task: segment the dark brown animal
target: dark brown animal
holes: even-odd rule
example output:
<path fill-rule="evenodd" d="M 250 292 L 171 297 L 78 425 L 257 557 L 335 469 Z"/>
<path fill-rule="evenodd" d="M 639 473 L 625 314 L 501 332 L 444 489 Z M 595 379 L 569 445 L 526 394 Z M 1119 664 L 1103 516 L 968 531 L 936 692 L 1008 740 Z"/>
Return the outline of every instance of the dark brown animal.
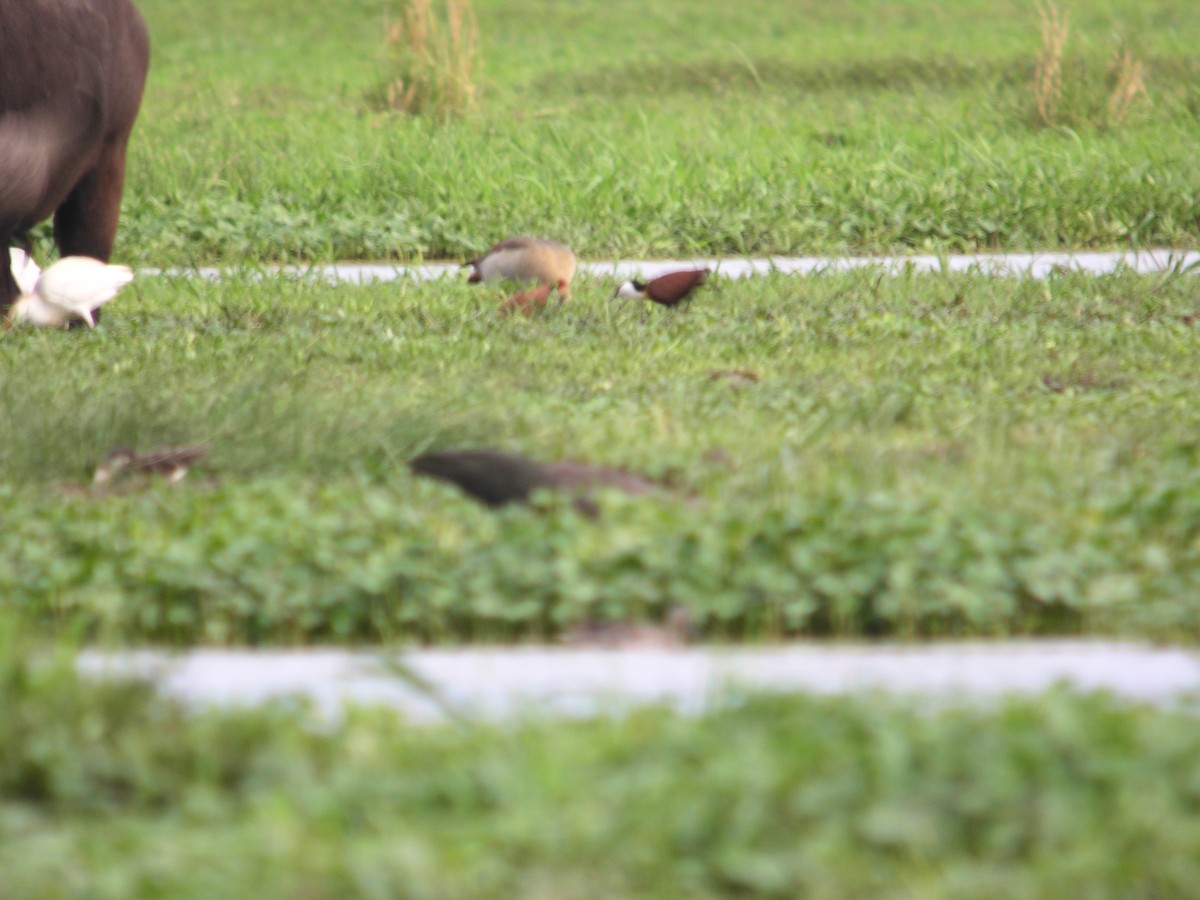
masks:
<path fill-rule="evenodd" d="M 620 490 L 632 495 L 648 494 L 657 488 L 653 483 L 623 470 L 568 461 L 542 463 L 513 454 L 489 450 L 448 450 L 424 454 L 413 459 L 408 463 L 414 472 L 453 483 L 467 493 L 491 507 L 498 507 L 511 503 L 527 503 L 533 493 L 539 489 L 559 490 L 579 494 L 605 487 Z M 588 515 L 595 515 L 599 508 L 585 496 L 576 499 L 576 507 Z"/>
<path fill-rule="evenodd" d="M 149 38 L 144 21 L 131 0 L 0 0 L 0 251 L 16 242 L 28 245 L 27 230 L 53 215 L 55 241 L 62 256 L 88 256 L 108 262 L 116 232 L 124 181 L 127 143 L 139 109 L 149 62 Z M 11 269 L 5 264 L 0 267 L 0 315 L 8 309 L 19 294 Z"/>
<path fill-rule="evenodd" d="M 644 298 L 668 307 L 673 307 L 689 297 L 695 289 L 707 281 L 710 269 L 671 272 L 655 278 L 647 282 L 632 280 L 619 286 L 613 295 L 613 299 L 620 297 Z"/>

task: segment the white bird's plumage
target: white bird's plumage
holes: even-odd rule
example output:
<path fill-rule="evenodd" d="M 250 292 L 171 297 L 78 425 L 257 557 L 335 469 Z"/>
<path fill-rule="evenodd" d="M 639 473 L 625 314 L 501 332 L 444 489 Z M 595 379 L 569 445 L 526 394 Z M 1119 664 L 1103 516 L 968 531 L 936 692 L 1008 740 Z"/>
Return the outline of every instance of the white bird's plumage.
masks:
<path fill-rule="evenodd" d="M 27 294 L 21 296 L 11 307 L 6 324 L 6 330 L 17 323 L 24 322 L 37 326 L 48 327 L 66 327 L 69 318 L 64 311 L 57 307 L 46 303 L 38 294 Z"/>
<path fill-rule="evenodd" d="M 65 327 L 72 317 L 82 318 L 90 327 L 96 326 L 91 311 L 113 299 L 122 288 L 133 280 L 133 272 L 128 266 L 111 265 L 89 257 L 68 255 L 43 270 L 32 291 L 24 292 L 10 310 L 10 323 L 26 321 L 36 325 Z"/>
<path fill-rule="evenodd" d="M 645 293 L 636 289 L 632 281 L 627 281 L 620 285 L 613 297 L 638 298 L 644 298 Z"/>
<path fill-rule="evenodd" d="M 11 270 L 20 294 L 30 294 L 34 292 L 37 281 L 41 273 L 41 269 L 27 252 L 19 248 L 9 248 Z"/>

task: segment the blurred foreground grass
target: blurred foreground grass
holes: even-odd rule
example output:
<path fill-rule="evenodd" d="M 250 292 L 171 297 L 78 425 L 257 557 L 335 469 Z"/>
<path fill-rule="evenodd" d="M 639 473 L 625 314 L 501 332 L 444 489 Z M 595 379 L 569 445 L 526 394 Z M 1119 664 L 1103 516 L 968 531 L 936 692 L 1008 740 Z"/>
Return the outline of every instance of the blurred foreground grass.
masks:
<path fill-rule="evenodd" d="M 34 666 L 7 619 L 0 621 L 0 880 L 5 899 L 255 896 L 260 898 L 425 897 L 943 897 L 948 898 L 1191 897 L 1200 876 L 1200 727 L 1194 714 L 1157 711 L 1062 692 L 971 709 L 922 710 L 880 698 L 750 698 L 692 719 L 654 708 L 611 719 L 411 727 L 387 712 L 351 711 L 338 723 L 316 728 L 305 711 L 285 704 L 253 712 L 185 712 L 133 683 L 79 683 L 66 656 Z"/>

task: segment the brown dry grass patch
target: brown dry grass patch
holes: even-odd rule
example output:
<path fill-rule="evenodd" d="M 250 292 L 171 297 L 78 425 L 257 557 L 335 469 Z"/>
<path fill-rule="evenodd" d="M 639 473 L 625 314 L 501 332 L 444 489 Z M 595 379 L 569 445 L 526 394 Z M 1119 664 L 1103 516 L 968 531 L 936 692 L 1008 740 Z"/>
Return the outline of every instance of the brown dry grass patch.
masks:
<path fill-rule="evenodd" d="M 475 17 L 468 0 L 446 0 L 444 12 L 435 11 L 433 0 L 407 0 L 399 18 L 388 21 L 386 35 L 390 74 L 384 90 L 384 99 L 388 109 L 416 114 L 430 113 L 460 115 L 470 110 L 476 101 L 475 73 L 478 54 L 478 35 Z"/>
<path fill-rule="evenodd" d="M 1053 125 L 1057 119 L 1062 92 L 1063 54 L 1069 35 L 1068 16 L 1060 11 L 1055 3 L 1038 3 L 1038 13 L 1041 31 L 1041 47 L 1038 54 L 1035 72 L 1034 90 L 1036 109 L 1043 125 Z"/>
<path fill-rule="evenodd" d="M 1043 127 L 1088 125 L 1102 128 L 1119 126 L 1124 122 L 1133 104 L 1140 98 L 1148 97 L 1146 86 L 1146 65 L 1129 49 L 1123 46 L 1115 51 L 1104 75 L 1097 66 L 1066 58 L 1065 49 L 1071 34 L 1068 15 L 1051 0 L 1037 4 L 1041 43 L 1036 59 L 1032 89 L 1036 120 Z"/>

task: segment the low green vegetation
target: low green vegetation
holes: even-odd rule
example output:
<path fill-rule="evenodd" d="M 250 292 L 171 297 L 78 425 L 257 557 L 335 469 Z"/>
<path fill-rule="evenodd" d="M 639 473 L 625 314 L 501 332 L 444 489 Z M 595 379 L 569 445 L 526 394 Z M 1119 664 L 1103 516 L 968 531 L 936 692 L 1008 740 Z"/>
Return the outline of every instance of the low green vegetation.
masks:
<path fill-rule="evenodd" d="M 1065 7 L 1068 29 L 1049 127 L 1035 88 L 1043 41 L 1036 4 L 1022 0 L 979 0 L 952 4 L 923 0 L 871 0 L 848 7 L 821 2 L 655 3 L 474 2 L 479 63 L 468 77 L 478 100 L 469 114 L 454 118 L 389 112 L 381 99 L 394 84 L 389 24 L 401 19 L 401 0 L 346 0 L 334 9 L 312 0 L 287 3 L 141 0 L 155 40 L 152 74 L 132 150 L 118 259 L 144 265 L 341 258 L 463 257 L 513 233 L 534 232 L 563 239 L 588 258 L 699 253 L 743 254 L 1152 245 L 1197 246 L 1200 184 L 1195 161 L 1200 140 L 1200 21 L 1190 0 L 1109 0 Z M 401 72 L 406 84 L 427 75 Z"/>
<path fill-rule="evenodd" d="M 283 706 L 252 712 L 185 712 L 133 684 L 79 683 L 65 664 L 31 668 L 6 634 L 0 644 L 0 880 L 6 900 L 153 897 L 191 898 L 496 897 L 919 897 L 924 898 L 1191 897 L 1200 878 L 1200 730 L 1196 717 L 1056 693 L 979 710 L 920 711 L 878 698 L 755 698 L 693 719 L 655 708 L 616 718 L 551 724 L 532 722 L 413 728 L 389 714 L 355 711 L 318 731 L 301 711 Z"/>
<path fill-rule="evenodd" d="M 359 287 L 280 277 L 212 282 L 145 278 L 111 307 L 97 332 L 10 331 L 0 361 L 1 596 L 41 626 L 121 639 L 268 643 L 549 638 L 582 619 L 657 618 L 673 602 L 689 607 L 706 637 L 1120 633 L 1192 641 L 1200 634 L 1200 484 L 1195 396 L 1195 288 L 1192 275 L 1055 276 L 1044 282 L 949 274 L 884 276 L 872 272 L 714 282 L 685 312 L 608 299 L 612 284 L 583 278 L 573 300 L 532 320 L 497 316 L 502 290 L 450 280 Z M 488 447 L 623 466 L 664 482 L 661 498 L 604 497 L 598 522 L 551 497 L 537 509 L 487 510 L 447 485 L 410 476 L 404 461 L 425 448 Z M 110 446 L 208 442 L 212 453 L 184 484 L 90 489 L 91 469 Z"/>
<path fill-rule="evenodd" d="M 354 286 L 260 273 L 259 262 L 464 257 L 516 232 L 555 236 L 589 257 L 1200 245 L 1200 21 L 1190 0 L 1096 0 L 1045 18 L 1026 0 L 692 3 L 473 0 L 477 56 L 457 67 L 403 68 L 400 1 L 139 0 L 154 36 L 153 70 L 133 143 L 116 259 L 139 267 L 232 264 L 226 281 L 141 277 L 90 333 L 14 329 L 0 341 L 0 894 L 9 898 L 410 897 L 1193 897 L 1200 880 L 1200 728 L 1195 716 L 1058 693 L 976 709 L 920 709 L 877 698 L 750 698 L 690 719 L 656 708 L 611 719 L 415 727 L 378 710 L 318 724 L 298 703 L 240 712 L 184 710 L 137 684 L 78 681 L 70 661 L 77 642 L 385 645 L 552 639 L 583 620 L 659 619 L 675 603 L 688 608 L 705 640 L 1113 634 L 1194 643 L 1200 636 L 1200 434 L 1195 401 L 1196 278 L 1057 275 L 1044 282 L 910 273 L 716 280 L 686 312 L 607 302 L 613 283 L 580 277 L 573 300 L 531 320 L 496 315 L 502 292 L 451 281 Z M 487 447 L 629 467 L 664 484 L 653 499 L 603 495 L 594 521 L 557 496 L 496 512 L 405 468 L 414 453 L 444 447 Z M 206 442 L 212 450 L 182 484 L 89 481 L 108 448 Z"/>

